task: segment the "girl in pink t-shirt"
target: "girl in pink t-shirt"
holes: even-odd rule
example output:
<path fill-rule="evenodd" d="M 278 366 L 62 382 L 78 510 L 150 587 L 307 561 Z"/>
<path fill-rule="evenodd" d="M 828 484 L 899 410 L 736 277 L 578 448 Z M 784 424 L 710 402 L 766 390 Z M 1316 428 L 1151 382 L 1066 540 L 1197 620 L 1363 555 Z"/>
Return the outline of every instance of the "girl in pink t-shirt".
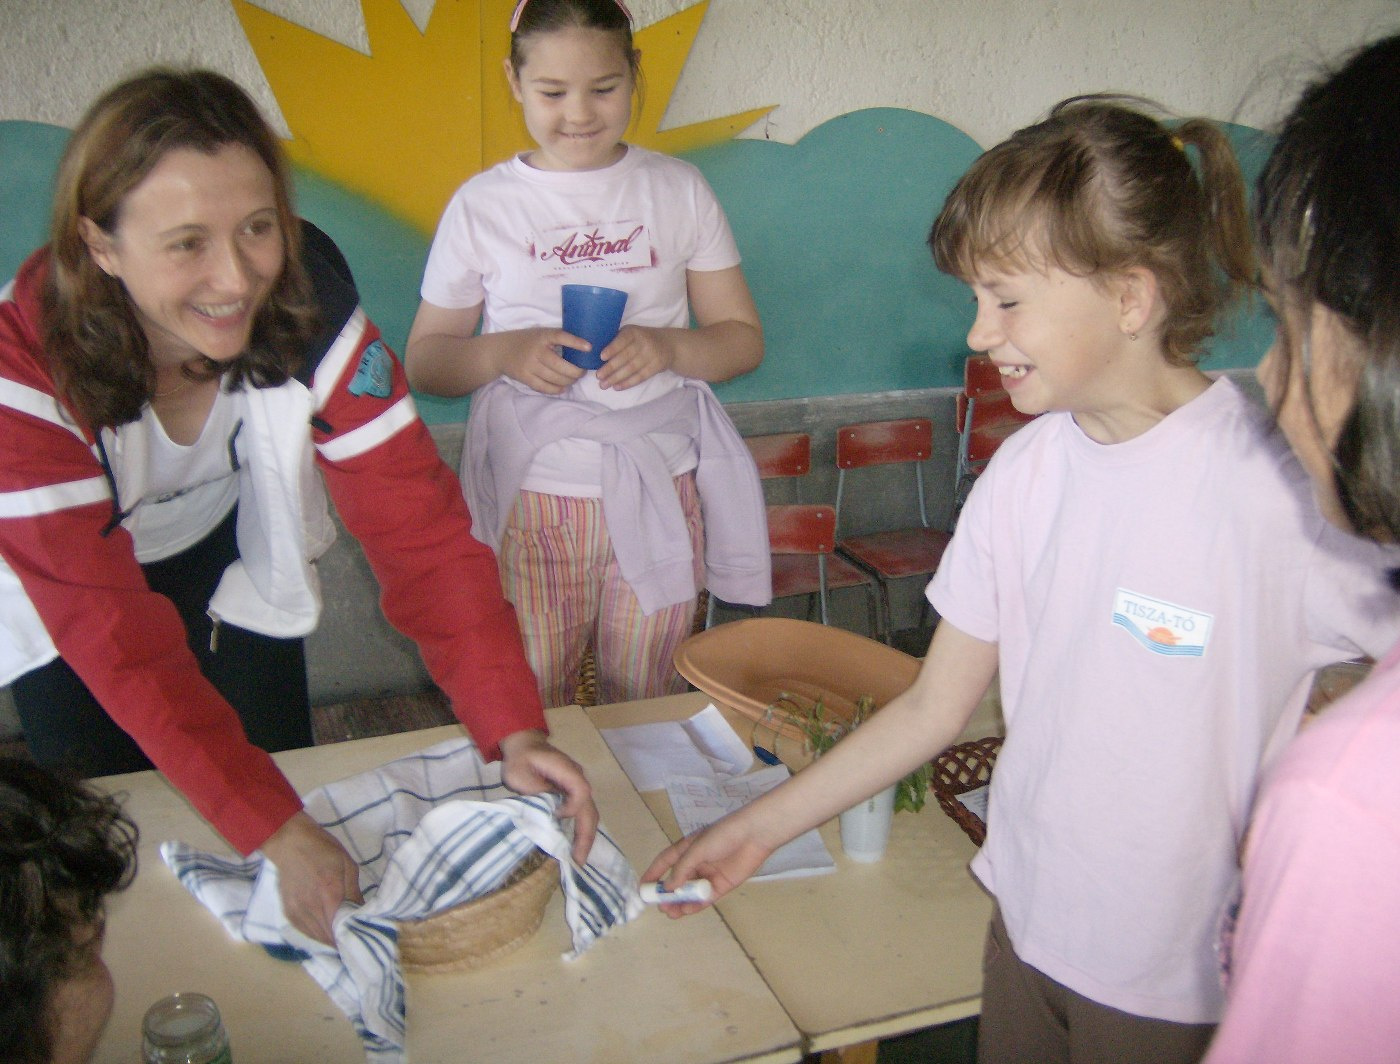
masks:
<path fill-rule="evenodd" d="M 1212 951 L 1219 911 L 1234 885 L 1236 844 L 1258 767 L 1296 722 L 1310 671 L 1390 637 L 1358 607 L 1354 588 L 1375 575 L 1377 559 L 1328 537 L 1281 442 L 1271 440 L 1266 418 L 1227 380 L 1213 382 L 1196 365 L 1224 304 L 1255 275 L 1242 178 L 1223 132 L 1205 119 L 1165 126 L 1133 99 L 1089 97 L 1068 100 L 976 161 L 949 196 L 929 236 L 938 267 L 968 281 L 977 303 L 968 346 L 990 354 L 1017 409 L 1040 416 L 1005 443 L 974 489 L 928 596 L 942 618 L 916 683 L 790 783 L 658 855 L 643 880 L 709 878 L 718 898 L 742 882 L 780 844 L 893 782 L 955 741 L 998 670 L 1007 734 L 992 781 L 987 840 L 972 869 L 999 902 L 987 946 L 979 1061 L 1199 1060 L 1221 1007 Z M 693 903 L 666 907 L 675 915 L 701 908 Z"/>
<path fill-rule="evenodd" d="M 593 650 L 600 701 L 621 701 L 684 691 L 672 663 L 674 650 L 692 631 L 706 545 L 701 511 L 723 518 L 726 500 L 703 496 L 698 434 L 674 420 L 644 435 L 641 459 L 662 476 L 661 488 L 636 501 L 609 490 L 608 472 L 615 464 L 607 413 L 670 400 L 682 387 L 726 420 L 707 385 L 754 370 L 763 358 L 762 331 L 724 212 L 698 170 L 686 162 L 625 143 L 639 71 L 629 12 L 618 0 L 521 0 L 514 11 L 506 76 L 535 147 L 469 180 L 452 198 L 438 226 L 422 284 L 422 300 L 406 344 L 406 369 L 413 388 L 443 396 L 475 394 L 463 470 L 470 503 L 489 497 L 509 517 L 503 528 L 476 525 L 477 536 L 497 549 L 505 592 L 516 610 L 526 650 L 546 706 L 573 702 L 585 653 Z M 598 414 L 589 431 L 540 442 L 513 496 L 500 499 L 471 478 L 496 473 L 511 460 L 489 418 L 514 401 L 500 416 L 510 423 L 546 415 Z M 624 291 L 627 298 L 620 332 L 600 350 L 561 327 L 561 285 L 582 284 Z M 689 560 L 692 568 L 657 594 L 638 582 Z M 765 574 L 743 593 L 736 601 L 765 606 L 772 591 Z M 768 559 L 766 540 L 759 526 L 747 556 Z M 664 511 L 666 532 L 643 535 L 646 519 Z M 750 494 L 758 495 L 756 470 L 747 462 Z M 560 349 L 586 353 L 571 360 Z"/>
<path fill-rule="evenodd" d="M 1258 370 L 1286 437 L 1309 473 L 1322 511 L 1339 526 L 1391 544 L 1400 539 L 1400 420 L 1400 188 L 1395 179 L 1400 170 L 1400 37 L 1389 37 L 1355 53 L 1334 75 L 1310 87 L 1288 118 L 1259 183 L 1256 209 L 1267 292 L 1282 321 L 1278 339 Z M 1207 1059 L 1213 1064 L 1400 1061 L 1400 1012 L 1394 1001 L 1400 981 L 1400 652 L 1398 646 L 1378 664 L 1367 681 L 1327 709 L 1293 744 L 1265 780 L 1246 840 L 1242 906 L 1230 945 L 1227 1011 Z"/>

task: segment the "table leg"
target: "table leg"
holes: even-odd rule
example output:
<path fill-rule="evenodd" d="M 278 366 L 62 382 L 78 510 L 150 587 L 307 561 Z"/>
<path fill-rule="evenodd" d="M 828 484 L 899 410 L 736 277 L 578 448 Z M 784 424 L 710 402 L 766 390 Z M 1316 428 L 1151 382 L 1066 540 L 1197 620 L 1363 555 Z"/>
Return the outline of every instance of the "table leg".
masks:
<path fill-rule="evenodd" d="M 878 1052 L 878 1039 L 867 1042 L 841 1047 L 823 1052 L 818 1059 L 820 1064 L 876 1064 Z"/>

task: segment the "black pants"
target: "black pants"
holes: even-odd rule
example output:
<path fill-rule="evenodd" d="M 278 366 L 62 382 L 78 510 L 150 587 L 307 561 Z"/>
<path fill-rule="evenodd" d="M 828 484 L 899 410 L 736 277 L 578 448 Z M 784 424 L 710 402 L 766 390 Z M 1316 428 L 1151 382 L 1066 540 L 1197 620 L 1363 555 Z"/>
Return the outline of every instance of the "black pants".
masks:
<path fill-rule="evenodd" d="M 221 623 L 215 651 L 210 650 L 212 623 L 207 614 L 208 604 L 226 567 L 238 558 L 235 509 L 207 538 L 177 555 L 143 566 L 150 588 L 172 600 L 183 621 L 191 648 L 204 675 L 238 712 L 251 742 L 267 751 L 276 751 L 313 745 L 303 639 L 274 639 Z M 105 712 L 67 662 L 59 658 L 13 681 L 12 691 L 28 747 L 36 760 L 49 767 L 87 777 L 152 768 L 151 762 L 130 737 Z"/>

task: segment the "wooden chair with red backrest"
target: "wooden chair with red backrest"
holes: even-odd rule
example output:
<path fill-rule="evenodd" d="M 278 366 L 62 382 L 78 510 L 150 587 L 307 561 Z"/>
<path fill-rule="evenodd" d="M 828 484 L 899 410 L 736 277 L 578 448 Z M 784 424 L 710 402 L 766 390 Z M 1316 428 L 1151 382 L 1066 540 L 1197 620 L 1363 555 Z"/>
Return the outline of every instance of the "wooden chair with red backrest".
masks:
<path fill-rule="evenodd" d="M 872 632 L 879 634 L 875 583 L 869 575 L 835 554 L 835 510 L 830 504 L 778 503 L 766 507 L 772 563 L 774 600 L 802 595 L 819 604 L 821 623 L 829 623 L 828 592 L 861 585 L 867 592 L 867 610 Z M 748 437 L 745 441 L 753 455 L 762 480 L 804 477 L 810 470 L 811 436 L 798 432 Z M 710 600 L 706 628 L 714 622 L 714 598 Z"/>
<path fill-rule="evenodd" d="M 923 467 L 932 454 L 932 423 L 926 418 L 907 419 L 849 424 L 838 428 L 836 450 L 838 477 L 836 505 L 839 553 L 875 578 L 878 592 L 881 634 L 887 643 L 893 637 L 888 581 L 934 573 L 952 536 L 945 530 L 932 527 L 928 518 Z M 909 465 L 916 489 L 920 525 L 844 537 L 839 533 L 848 472 L 892 463 Z"/>
<path fill-rule="evenodd" d="M 970 355 L 965 364 L 963 389 L 956 398 L 956 420 L 959 442 L 955 482 L 954 521 L 974 481 L 982 472 L 1002 442 L 1034 417 L 1018 411 L 1002 385 L 999 371 L 987 354 Z"/>

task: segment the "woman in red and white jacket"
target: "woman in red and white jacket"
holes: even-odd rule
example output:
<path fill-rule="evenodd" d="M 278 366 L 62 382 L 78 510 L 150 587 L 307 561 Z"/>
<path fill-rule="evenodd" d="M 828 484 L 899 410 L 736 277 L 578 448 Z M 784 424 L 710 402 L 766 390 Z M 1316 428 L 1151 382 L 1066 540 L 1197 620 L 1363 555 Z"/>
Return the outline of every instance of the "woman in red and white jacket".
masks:
<path fill-rule="evenodd" d="M 338 904 L 359 898 L 355 862 L 310 817 L 266 751 L 311 743 L 302 637 L 316 626 L 321 604 L 314 563 L 334 537 L 326 490 L 381 582 L 385 616 L 416 641 L 430 670 L 487 758 L 501 757 L 506 784 L 521 792 L 562 791 L 565 815 L 576 817 L 575 859 L 587 856 L 598 817 L 581 768 L 547 742 L 540 700 L 491 551 L 475 540 L 458 485 L 416 413 L 401 367 L 361 309 L 346 262 L 328 237 L 295 217 L 279 141 L 241 88 L 214 72 L 151 70 L 117 85 L 95 103 L 71 137 L 57 176 L 52 236 L 0 294 L 0 683 L 12 683 L 27 741 L 38 760 L 93 775 L 156 766 L 240 852 L 259 849 L 276 865 L 286 914 L 298 928 L 327 942 Z"/>

